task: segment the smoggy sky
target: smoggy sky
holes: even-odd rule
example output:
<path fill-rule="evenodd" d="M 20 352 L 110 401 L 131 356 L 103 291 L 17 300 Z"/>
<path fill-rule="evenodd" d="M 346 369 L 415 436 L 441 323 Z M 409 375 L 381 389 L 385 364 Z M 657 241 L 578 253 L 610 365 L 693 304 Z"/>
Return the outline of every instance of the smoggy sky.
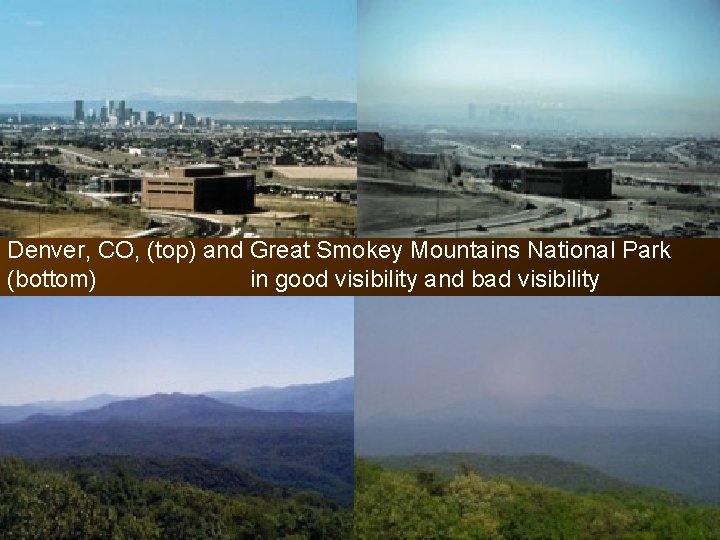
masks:
<path fill-rule="evenodd" d="M 572 0 L 466 0 L 394 2 L 383 0 L 359 0 L 359 90 L 360 118 L 373 116 L 373 107 L 380 104 L 414 105 L 485 104 L 533 105 L 548 108 L 603 108 L 631 110 L 648 107 L 694 112 L 719 110 L 720 64 L 720 3 L 714 0 L 692 0 L 684 2 L 653 0 L 579 2 Z"/>
<path fill-rule="evenodd" d="M 75 0 L 68 2 L 49 0 L 0 0 L 2 67 L 0 71 L 0 103 L 21 103 L 78 99 L 127 98 L 139 93 L 209 99 L 273 100 L 300 96 L 356 100 L 356 31 L 357 9 L 355 0 L 171 0 L 131 0 L 113 1 Z"/>
<path fill-rule="evenodd" d="M 157 392 L 197 393 L 215 390 L 238 390 L 261 385 L 283 386 L 290 384 L 318 382 L 353 375 L 353 302 L 352 298 L 72 298 L 42 298 L 5 298 L 0 305 L 0 404 L 15 404 L 52 399 L 77 399 L 100 393 L 123 395 L 145 395 Z"/>
<path fill-rule="evenodd" d="M 356 415 L 367 417 L 382 413 L 410 414 L 491 396 L 511 400 L 551 397 L 578 404 L 617 409 L 678 410 L 720 410 L 720 298 L 356 298 Z"/>

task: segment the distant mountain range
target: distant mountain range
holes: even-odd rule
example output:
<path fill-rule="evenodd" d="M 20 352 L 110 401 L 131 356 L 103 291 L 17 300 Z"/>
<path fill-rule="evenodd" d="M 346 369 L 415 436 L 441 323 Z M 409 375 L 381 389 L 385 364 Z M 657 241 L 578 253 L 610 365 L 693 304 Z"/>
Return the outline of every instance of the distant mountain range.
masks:
<path fill-rule="evenodd" d="M 63 401 L 44 401 L 21 405 L 13 406 L 0 406 L 0 424 L 18 422 L 24 420 L 30 416 L 39 414 L 58 415 L 65 415 L 80 411 L 101 407 L 109 403 L 129 398 L 107 394 L 98 394 L 81 400 Z"/>
<path fill-rule="evenodd" d="M 674 410 L 613 409 L 594 406 L 562 399 L 555 396 L 546 396 L 515 398 L 495 396 L 479 396 L 472 399 L 460 401 L 443 407 L 426 410 L 404 417 L 408 419 L 416 418 L 432 422 L 442 422 L 446 420 L 458 421 L 465 420 L 505 426 L 545 426 L 568 427 L 577 426 L 590 427 L 633 427 L 642 426 L 695 428 L 720 430 L 720 413 L 709 411 Z"/>
<path fill-rule="evenodd" d="M 73 401 L 44 401 L 18 406 L 0 406 L 0 456 L 16 456 L 28 459 L 51 459 L 61 469 L 83 468 L 102 469 L 120 464 L 146 477 L 164 477 L 215 490 L 214 483 L 243 493 L 243 486 L 260 491 L 271 489 L 261 482 L 293 489 L 317 491 L 344 505 L 352 504 L 354 422 L 353 417 L 354 379 L 350 377 L 329 382 L 276 388 L 265 387 L 236 392 L 211 392 L 206 395 L 158 394 L 133 398 L 104 394 Z M 214 479 L 223 477 L 223 468 L 233 471 L 227 482 L 195 478 L 199 471 L 211 471 Z"/>
<path fill-rule="evenodd" d="M 260 387 L 236 392 L 226 391 L 206 392 L 205 396 L 214 398 L 220 402 L 260 410 L 306 412 L 352 412 L 354 403 L 354 377 L 350 377 L 328 382 L 280 387 Z M 45 401 L 15 406 L 0 406 L 0 424 L 18 422 L 35 415 L 44 415 L 61 416 L 99 408 L 114 402 L 130 399 L 130 397 L 107 394 L 99 394 L 81 400 L 67 401 Z"/>
<path fill-rule="evenodd" d="M 277 121 L 314 120 L 355 120 L 357 116 L 357 104 L 349 101 L 318 99 L 310 97 L 301 97 L 273 102 L 218 100 L 168 99 L 142 95 L 137 100 L 131 99 L 126 100 L 126 107 L 138 111 L 151 110 L 171 115 L 174 111 L 190 112 L 198 116 L 209 116 L 216 119 L 239 120 L 273 120 Z M 23 114 L 46 115 L 72 117 L 75 104 L 71 101 L 59 101 L 57 102 L 0 104 L 0 113 L 15 114 L 19 112 Z M 105 105 L 105 101 L 95 100 L 86 100 L 84 104 L 85 113 L 92 107 L 98 115 L 100 108 Z"/>
<path fill-rule="evenodd" d="M 34 414 L 19 422 L 0 425 L 0 456 L 16 456 L 28 459 L 102 455 L 120 455 L 158 459 L 181 458 L 195 458 L 210 461 L 221 466 L 244 470 L 268 482 L 292 488 L 317 491 L 344 504 L 352 502 L 353 418 L 352 412 L 319 412 L 265 411 L 224 403 L 211 397 L 172 393 L 115 401 L 97 408 L 61 414 Z"/>
<path fill-rule="evenodd" d="M 233 405 L 202 395 L 188 395 L 180 393 L 157 394 L 140 398 L 117 401 L 107 404 L 99 408 L 59 415 L 45 414 L 35 414 L 23 420 L 20 424 L 27 425 L 49 423 L 79 423 L 128 422 L 180 426 L 205 426 L 254 427 L 258 425 L 276 428 L 294 428 L 303 426 L 322 427 L 327 422 L 333 425 L 339 413 L 304 413 L 286 410 L 278 411 L 261 410 Z"/>
<path fill-rule="evenodd" d="M 237 392 L 210 392 L 205 394 L 226 403 L 257 409 L 271 411 L 324 412 L 351 412 L 354 408 L 354 377 L 348 377 L 333 381 L 314 384 L 294 385 L 282 388 L 264 387 Z"/>

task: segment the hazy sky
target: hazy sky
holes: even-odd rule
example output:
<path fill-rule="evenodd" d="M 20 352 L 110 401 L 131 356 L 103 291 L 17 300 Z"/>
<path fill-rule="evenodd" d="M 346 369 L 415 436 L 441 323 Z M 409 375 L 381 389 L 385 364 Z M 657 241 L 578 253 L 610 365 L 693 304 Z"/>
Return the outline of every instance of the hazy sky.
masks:
<path fill-rule="evenodd" d="M 488 396 L 513 399 L 551 396 L 579 404 L 622 409 L 675 409 L 720 411 L 720 298 L 540 298 L 364 298 L 356 298 L 356 365 L 356 414 L 360 417 L 387 412 L 403 414 L 429 410 Z"/>
<path fill-rule="evenodd" d="M 144 395 L 156 392 L 178 391 L 192 393 L 215 390 L 238 390 L 256 386 L 319 382 L 353 375 L 353 298 L 152 298 L 48 298 L 4 298 L 0 304 L 0 404 L 16 404 L 49 399 L 76 399 L 103 392 L 122 395 Z"/>
<path fill-rule="evenodd" d="M 359 98 L 361 119 L 368 106 L 379 104 L 415 104 L 482 103 L 533 104 L 548 107 L 661 107 L 700 110 L 717 110 L 720 106 L 720 3 L 716 0 L 632 0 L 601 0 L 589 2 L 570 0 L 417 0 L 410 2 L 379 0 L 359 0 Z"/>
<path fill-rule="evenodd" d="M 300 96 L 356 100 L 356 28 L 357 8 L 355 0 L 128 0 L 116 1 L 74 0 L 67 2 L 52 0 L 0 0 L 0 48 L 2 52 L 2 68 L 0 72 L 0 103 L 88 99 L 121 98 L 144 92 L 162 95 L 244 100 L 250 99 L 271 100 Z"/>

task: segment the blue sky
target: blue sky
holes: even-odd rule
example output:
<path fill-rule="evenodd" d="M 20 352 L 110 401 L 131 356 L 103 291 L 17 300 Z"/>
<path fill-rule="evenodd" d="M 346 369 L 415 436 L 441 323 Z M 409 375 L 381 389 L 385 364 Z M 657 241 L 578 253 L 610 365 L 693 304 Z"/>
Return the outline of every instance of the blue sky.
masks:
<path fill-rule="evenodd" d="M 616 297 L 523 297 L 381 298 L 361 297 L 356 299 L 356 370 L 356 415 L 367 417 L 384 413 L 404 414 L 440 408 L 489 396 L 507 399 L 539 398 L 552 396 L 568 402 L 614 409 L 677 410 L 720 410 L 720 299 L 715 297 L 656 297 L 638 298 Z"/>
<path fill-rule="evenodd" d="M 85 99 L 121 98 L 141 93 L 214 99 L 271 100 L 300 96 L 356 100 L 356 27 L 357 9 L 355 0 L 127 0 L 117 1 L 75 0 L 68 2 L 49 0 L 0 0 L 0 47 L 2 51 L 2 69 L 0 73 L 0 103 Z"/>
<path fill-rule="evenodd" d="M 359 73 L 359 99 L 361 106 L 392 103 L 411 104 L 485 103 L 530 104 L 548 107 L 609 107 L 616 108 L 655 107 L 678 108 L 696 111 L 720 109 L 720 3 L 716 0 L 631 0 L 578 1 L 574 0 L 415 0 L 411 2 L 379 0 L 359 0 Z"/>
<path fill-rule="evenodd" d="M 353 375 L 353 299 L 308 297 L 218 298 L 49 298 L 5 298 L 0 304 L 0 404 L 16 404 L 48 399 L 74 399 L 105 392 L 122 395 L 143 395 L 159 392 L 178 391 L 192 393 L 215 390 L 237 390 L 264 385 L 283 386 L 289 384 L 319 382 Z"/>

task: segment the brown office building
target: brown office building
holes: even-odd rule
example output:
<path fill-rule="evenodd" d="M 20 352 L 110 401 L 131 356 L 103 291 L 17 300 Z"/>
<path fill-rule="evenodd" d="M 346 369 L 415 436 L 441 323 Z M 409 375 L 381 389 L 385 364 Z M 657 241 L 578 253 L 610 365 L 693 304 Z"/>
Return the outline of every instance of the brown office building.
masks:
<path fill-rule="evenodd" d="M 612 169 L 589 169 L 587 161 L 575 160 L 541 160 L 536 163 L 537 167 L 527 167 L 522 169 L 522 191 L 527 193 L 569 198 L 606 199 L 611 197 Z"/>
<path fill-rule="evenodd" d="M 221 165 L 204 164 L 169 168 L 167 176 L 143 177 L 142 188 L 142 207 L 150 209 L 155 209 L 212 213 L 240 214 L 252 211 L 255 205 L 255 178 L 253 174 L 234 174 L 226 175 Z"/>
<path fill-rule="evenodd" d="M 503 189 L 512 189 L 521 193 L 569 198 L 580 198 L 601 200 L 610 198 L 612 185 L 612 169 L 590 169 L 586 160 L 538 160 L 535 167 L 518 167 L 502 165 L 492 165 L 487 168 L 494 185 Z"/>

